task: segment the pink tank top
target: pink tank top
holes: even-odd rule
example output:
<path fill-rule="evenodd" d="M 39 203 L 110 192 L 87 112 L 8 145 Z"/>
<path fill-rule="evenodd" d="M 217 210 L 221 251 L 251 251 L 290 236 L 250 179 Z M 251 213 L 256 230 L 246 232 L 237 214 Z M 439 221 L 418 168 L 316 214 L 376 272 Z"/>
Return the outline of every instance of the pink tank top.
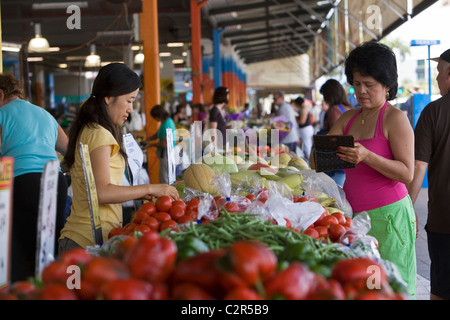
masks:
<path fill-rule="evenodd" d="M 346 177 L 343 189 L 347 199 L 351 205 L 354 213 L 370 210 L 391 204 L 404 198 L 408 193 L 405 184 L 386 177 L 366 164 L 361 162 L 355 168 L 349 169 L 345 169 Z M 374 137 L 370 139 L 354 140 L 369 150 L 387 159 L 393 159 L 393 157 L 389 142 L 383 134 L 383 117 L 387 104 L 387 100 L 379 114 Z M 345 128 L 344 134 L 347 135 L 356 117 L 363 111 L 361 110 L 350 119 Z"/>

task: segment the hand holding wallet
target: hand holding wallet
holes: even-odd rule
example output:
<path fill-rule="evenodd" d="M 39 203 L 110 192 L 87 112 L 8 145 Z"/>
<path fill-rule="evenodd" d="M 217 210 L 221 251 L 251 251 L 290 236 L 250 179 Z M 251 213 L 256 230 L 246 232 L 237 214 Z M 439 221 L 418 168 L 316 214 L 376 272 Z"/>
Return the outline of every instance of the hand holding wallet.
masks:
<path fill-rule="evenodd" d="M 354 147 L 354 136 L 334 135 L 313 135 L 314 147 L 314 164 L 316 172 L 320 172 L 351 168 L 355 168 L 355 164 L 342 160 L 336 155 L 338 146 L 342 146 L 349 147 Z"/>

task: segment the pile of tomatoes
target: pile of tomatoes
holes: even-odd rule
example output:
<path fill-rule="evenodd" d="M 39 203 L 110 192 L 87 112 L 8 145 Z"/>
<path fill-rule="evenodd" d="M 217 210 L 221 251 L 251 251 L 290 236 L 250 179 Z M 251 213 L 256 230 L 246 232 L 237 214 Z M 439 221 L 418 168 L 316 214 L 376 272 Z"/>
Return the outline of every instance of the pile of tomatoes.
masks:
<path fill-rule="evenodd" d="M 350 231 L 352 220 L 350 217 L 346 217 L 342 212 L 334 212 L 330 214 L 324 206 L 324 210 L 321 216 L 314 223 L 304 230 L 304 233 L 310 236 L 315 239 L 318 239 L 324 241 L 328 239 L 333 243 L 346 241 L 351 243 L 353 238 L 353 234 L 351 230 Z M 299 197 L 295 196 L 293 200 L 295 202 L 302 202 L 309 201 L 318 202 L 314 197 L 305 198 L 307 197 Z"/>
<path fill-rule="evenodd" d="M 197 221 L 199 200 L 200 199 L 194 198 L 186 202 L 182 200 L 174 200 L 168 196 L 161 196 L 154 202 L 146 202 L 136 211 L 131 221 L 122 227 L 115 228 L 110 231 L 108 237 L 110 238 L 116 235 L 127 235 L 131 234 L 135 231 L 146 233 L 150 231 L 157 231 L 159 232 L 168 229 L 174 231 L 178 231 L 178 226 Z"/>

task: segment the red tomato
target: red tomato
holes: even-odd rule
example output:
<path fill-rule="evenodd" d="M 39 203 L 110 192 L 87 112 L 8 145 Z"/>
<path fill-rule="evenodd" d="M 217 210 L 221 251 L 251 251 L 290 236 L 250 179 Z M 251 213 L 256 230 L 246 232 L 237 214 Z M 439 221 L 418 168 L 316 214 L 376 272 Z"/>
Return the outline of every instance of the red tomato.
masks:
<path fill-rule="evenodd" d="M 246 198 L 253 202 L 255 200 L 256 196 L 252 194 L 248 194 L 247 196 L 246 194 Z"/>
<path fill-rule="evenodd" d="M 157 211 L 162 212 L 169 212 L 172 206 L 173 200 L 170 196 L 161 196 L 156 200 L 155 204 Z"/>
<path fill-rule="evenodd" d="M 226 204 L 225 202 L 224 208 L 229 212 L 233 213 L 242 212 L 238 204 L 234 202 L 227 202 Z"/>
<path fill-rule="evenodd" d="M 143 211 L 150 215 L 154 214 L 156 211 L 156 205 L 151 202 L 145 202 L 139 209 L 138 211 Z"/>
<path fill-rule="evenodd" d="M 258 200 L 264 203 L 267 201 L 269 195 L 268 192 L 267 188 L 264 188 L 260 191 L 259 191 L 256 197 Z"/>
<path fill-rule="evenodd" d="M 191 221 L 193 221 L 191 217 L 187 215 L 185 215 L 175 221 L 180 225 L 186 224 L 189 225 Z"/>
<path fill-rule="evenodd" d="M 43 283 L 46 284 L 56 282 L 65 284 L 69 276 L 68 272 L 67 274 L 67 269 L 68 265 L 61 260 L 56 260 L 47 265 L 43 270 L 41 275 Z"/>
<path fill-rule="evenodd" d="M 107 282 L 115 280 L 120 278 L 124 278 L 129 277 L 129 272 L 127 266 L 123 262 L 118 260 L 114 258 L 97 256 L 92 259 L 87 265 L 83 275 L 86 280 L 98 287 Z"/>
<path fill-rule="evenodd" d="M 174 220 L 170 219 L 171 220 L 164 221 L 161 223 L 160 228 L 159 230 L 161 231 L 167 229 L 171 229 L 173 231 L 177 231 L 177 224 Z"/>
<path fill-rule="evenodd" d="M 136 226 L 137 226 L 139 225 L 133 222 L 130 222 L 126 224 L 123 228 L 124 231 L 133 232 Z"/>
<path fill-rule="evenodd" d="M 108 234 L 108 239 L 118 235 L 122 234 L 123 230 L 124 232 L 123 228 L 119 227 L 117 227 L 112 229 L 111 229 L 109 233 Z"/>
<path fill-rule="evenodd" d="M 155 218 L 159 221 L 162 222 L 167 221 L 172 219 L 169 213 L 165 212 L 157 212 L 151 216 Z"/>
<path fill-rule="evenodd" d="M 200 200 L 196 198 L 194 198 L 190 200 L 187 203 L 186 210 L 190 209 L 197 210 L 198 210 L 198 207 Z"/>
<path fill-rule="evenodd" d="M 75 293 L 71 290 L 67 288 L 66 284 L 58 283 L 51 283 L 49 284 L 44 286 L 43 288 L 38 295 L 40 300 L 77 300 L 77 297 Z"/>
<path fill-rule="evenodd" d="M 348 227 L 352 227 L 351 226 L 352 219 L 349 217 L 345 217 L 346 221 L 344 225 Z"/>
<path fill-rule="evenodd" d="M 365 282 L 373 273 L 369 267 L 378 267 L 378 275 L 380 278 L 379 280 L 382 285 L 387 283 L 388 279 L 385 272 L 383 267 L 379 263 L 372 259 L 365 257 L 359 257 L 357 258 L 351 258 L 342 260 L 337 263 L 332 269 L 331 278 L 336 280 L 340 282 L 341 284 L 352 283 L 355 281 L 363 279 L 362 283 L 365 284 Z"/>
<path fill-rule="evenodd" d="M 94 257 L 83 248 L 79 247 L 80 248 L 75 248 L 71 250 L 64 252 L 61 256 L 60 260 L 68 266 L 70 265 L 74 265 L 83 266 L 87 264 Z"/>
<path fill-rule="evenodd" d="M 314 222 L 314 226 L 318 226 L 321 220 L 323 220 L 326 216 L 327 218 L 328 214 L 327 211 L 324 211 L 318 219 Z"/>
<path fill-rule="evenodd" d="M 185 215 L 185 206 L 180 204 L 174 204 L 170 210 L 169 213 L 173 220 L 176 220 L 180 218 Z"/>
<path fill-rule="evenodd" d="M 133 218 L 132 222 L 137 224 L 141 224 L 144 218 L 145 218 L 150 215 L 145 211 L 138 210 L 135 214 Z"/>
<path fill-rule="evenodd" d="M 181 200 L 175 200 L 174 202 L 173 200 L 172 206 L 177 206 L 175 205 L 182 206 L 185 210 L 187 206 L 185 202 Z"/>
<path fill-rule="evenodd" d="M 156 218 L 152 216 L 147 216 L 142 222 L 143 225 L 146 225 L 150 227 L 152 231 L 158 231 L 160 223 Z"/>
<path fill-rule="evenodd" d="M 190 220 L 195 221 L 193 222 L 197 221 L 198 215 L 198 211 L 194 210 L 187 209 L 185 213 L 185 217 L 186 216 L 190 217 Z"/>
<path fill-rule="evenodd" d="M 306 202 L 309 200 L 305 197 L 294 196 L 293 202 Z"/>
<path fill-rule="evenodd" d="M 292 228 L 292 224 L 290 220 L 286 218 L 284 218 L 286 222 L 286 228 L 291 229 Z"/>
<path fill-rule="evenodd" d="M 317 230 L 313 228 L 307 228 L 304 232 L 304 234 L 306 234 L 310 236 L 315 239 L 319 239 L 319 234 Z"/>
<path fill-rule="evenodd" d="M 333 216 L 337 218 L 339 224 L 343 224 L 342 225 L 346 223 L 346 217 L 342 214 L 344 213 L 339 212 L 335 212 L 331 214 Z"/>
<path fill-rule="evenodd" d="M 317 222 L 317 226 L 324 226 L 337 225 L 338 223 L 338 221 L 336 217 L 331 215 L 327 215 L 327 216 L 322 219 L 321 219 Z"/>
<path fill-rule="evenodd" d="M 148 232 L 152 231 L 151 227 L 147 225 L 143 224 L 141 224 L 137 226 L 136 227 L 134 231 L 137 231 L 142 233 L 143 234 L 147 232 Z"/>
<path fill-rule="evenodd" d="M 340 224 L 330 225 L 329 228 L 330 240 L 334 242 L 334 241 L 338 241 L 341 237 L 346 231 L 345 227 Z"/>
<path fill-rule="evenodd" d="M 326 238 L 328 235 L 329 234 L 328 227 L 324 226 L 316 226 L 315 229 L 318 233 L 319 234 L 319 238 Z"/>

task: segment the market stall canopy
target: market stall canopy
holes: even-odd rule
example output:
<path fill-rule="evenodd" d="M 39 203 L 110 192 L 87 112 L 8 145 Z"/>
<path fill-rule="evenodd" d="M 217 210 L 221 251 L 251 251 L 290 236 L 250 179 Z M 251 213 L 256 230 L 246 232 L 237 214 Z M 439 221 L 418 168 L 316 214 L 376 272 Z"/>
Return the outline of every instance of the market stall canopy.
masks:
<path fill-rule="evenodd" d="M 272 86 L 271 82 L 263 83 L 256 73 L 278 64 L 275 70 L 284 70 L 286 65 L 291 63 L 291 74 L 285 73 L 286 79 L 278 74 L 280 86 L 290 85 L 293 78 L 300 77 L 301 86 L 309 83 L 341 64 L 349 50 L 362 41 L 382 38 L 409 18 L 413 17 L 438 0 L 227 0 L 198 0 L 206 3 L 202 8 L 202 38 L 213 40 L 213 29 L 220 30 L 222 44 L 232 47 L 243 64 L 247 66 L 248 78 L 257 79 L 256 85 Z M 102 57 L 102 61 L 123 61 L 133 45 L 138 52 L 141 43 L 136 21 L 142 9 L 142 0 L 109 0 L 65 1 L 47 0 L 39 3 L 33 0 L 3 0 L 1 4 L 2 22 L 2 43 L 25 44 L 35 35 L 35 25 L 40 24 L 42 35 L 48 39 L 50 46 L 60 50 L 42 54 L 30 54 L 30 56 L 44 56 L 43 64 L 48 67 L 55 67 L 62 62 L 75 70 L 84 68 L 81 63 L 92 50 L 91 44 L 95 44 L 96 53 Z M 158 16 L 160 51 L 171 53 L 173 59 L 181 58 L 183 53 L 189 50 L 191 40 L 190 25 L 190 0 L 159 0 L 158 5 Z M 79 25 L 75 25 L 76 11 L 68 9 L 74 5 L 79 8 Z M 167 43 L 182 42 L 183 47 L 168 47 Z M 309 64 L 309 69 L 304 64 Z"/>

